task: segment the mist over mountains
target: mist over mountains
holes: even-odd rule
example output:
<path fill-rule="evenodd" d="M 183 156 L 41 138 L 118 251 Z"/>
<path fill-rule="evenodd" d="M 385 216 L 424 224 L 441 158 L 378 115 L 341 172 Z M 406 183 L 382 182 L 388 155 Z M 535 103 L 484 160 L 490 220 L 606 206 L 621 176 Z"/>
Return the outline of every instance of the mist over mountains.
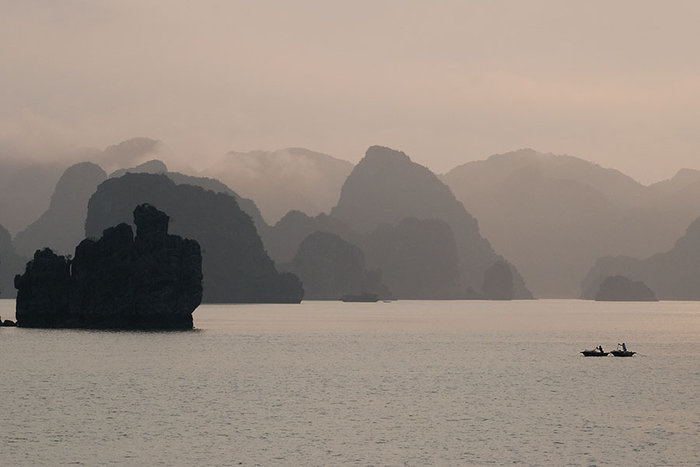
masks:
<path fill-rule="evenodd" d="M 697 229 L 690 224 L 700 217 L 700 170 L 682 169 L 673 178 L 645 186 L 620 172 L 572 156 L 545 154 L 527 148 L 463 164 L 438 177 L 402 152 L 379 146 L 370 147 L 357 165 L 306 149 L 292 148 L 274 151 L 230 152 L 202 170 L 170 171 L 166 146 L 153 138 L 134 138 L 103 149 L 79 152 L 88 160 L 74 164 L 0 158 L 0 224 L 7 230 L 0 253 L 1 290 L 4 297 L 12 296 L 11 278 L 37 248 L 50 247 L 60 254 L 72 254 L 71 248 L 83 238 L 88 202 L 103 181 L 121 179 L 129 173 L 161 174 L 178 186 L 192 185 L 232 199 L 251 221 L 257 238 L 279 271 L 288 271 L 309 280 L 309 298 L 333 298 L 341 292 L 353 294 L 370 291 L 398 298 L 519 298 L 576 297 L 595 298 L 598 287 L 606 277 L 620 275 L 646 283 L 659 299 L 697 299 L 692 291 L 696 260 L 689 245 Z M 120 190 L 105 206 L 120 206 L 120 212 L 129 213 L 128 193 Z M 176 210 L 177 202 L 162 198 L 160 202 Z M 179 221 L 183 214 L 173 216 L 175 232 Z M 139 202 L 153 202 L 142 196 Z"/>
<path fill-rule="evenodd" d="M 302 148 L 289 148 L 275 151 L 229 152 L 214 165 L 202 171 L 201 174 L 219 179 L 247 198 L 253 199 L 261 210 L 267 223 L 274 224 L 291 210 L 300 210 L 311 216 L 327 212 L 337 203 L 341 187 L 353 167 L 352 163 Z"/>

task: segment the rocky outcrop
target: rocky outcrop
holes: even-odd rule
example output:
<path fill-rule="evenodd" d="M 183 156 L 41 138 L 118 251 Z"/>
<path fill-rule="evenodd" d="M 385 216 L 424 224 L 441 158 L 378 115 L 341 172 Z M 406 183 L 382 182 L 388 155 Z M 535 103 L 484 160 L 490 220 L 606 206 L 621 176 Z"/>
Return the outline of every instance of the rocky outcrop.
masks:
<path fill-rule="evenodd" d="M 595 299 L 597 301 L 658 301 L 652 290 L 642 281 L 633 281 L 624 276 L 617 275 L 615 276 L 609 276 L 602 281 Z"/>
<path fill-rule="evenodd" d="M 87 202 L 99 184 L 107 178 L 106 174 L 98 165 L 88 162 L 82 162 L 69 167 L 61 177 L 56 185 L 49 208 L 33 223 L 17 234 L 14 240 L 15 249 L 21 254 L 30 258 L 37 249 L 47 247 L 60 254 L 72 254 L 76 244 L 83 238 L 83 228 L 87 211 Z"/>
<path fill-rule="evenodd" d="M 347 242 L 334 234 L 326 232 L 314 232 L 302 241 L 290 268 L 302 281 L 304 289 L 304 298 L 312 300 L 338 300 L 344 295 L 352 294 L 371 293 L 383 298 L 390 298 L 390 292 L 381 280 L 381 272 L 377 270 L 368 271 L 365 264 L 364 254 L 360 248 Z"/>
<path fill-rule="evenodd" d="M 128 173 L 122 177 L 104 181 L 89 201 L 86 225 L 86 237 L 94 237 L 111 225 L 130 221 L 130 213 L 137 204 L 148 203 L 158 206 L 171 216 L 171 231 L 176 234 L 197 240 L 202 248 L 202 265 L 204 277 L 204 302 L 252 303 L 300 302 L 303 296 L 303 290 L 297 277 L 289 273 L 278 273 L 273 262 L 267 255 L 250 216 L 241 210 L 235 198 L 222 193 L 215 193 L 196 186 L 178 185 L 165 175 Z"/>
<path fill-rule="evenodd" d="M 383 147 L 374 146 L 369 148 L 365 156 L 354 169 L 343 186 L 338 204 L 331 212 L 331 216 L 339 219 L 360 233 L 370 233 L 382 224 L 396 225 L 405 218 L 428 219 L 437 219 L 445 222 L 452 230 L 457 248 L 459 269 L 463 288 L 479 291 L 483 283 L 485 271 L 496 261 L 503 259 L 493 251 L 488 241 L 480 235 L 477 221 L 454 196 L 448 187 L 443 183 L 427 168 L 411 161 L 405 153 Z M 515 270 L 514 275 L 514 298 L 532 298 L 521 277 Z"/>
<path fill-rule="evenodd" d="M 137 231 L 135 239 L 130 225 L 122 224 L 106 229 L 99 240 L 86 239 L 79 244 L 73 259 L 58 255 L 47 248 L 36 252 L 23 274 L 15 277 L 15 285 L 17 289 L 16 316 L 18 326 L 25 327 L 69 328 L 188 329 L 193 328 L 192 313 L 202 300 L 202 259 L 199 244 L 195 241 L 168 234 L 169 216 L 150 205 L 138 205 L 133 213 Z"/>

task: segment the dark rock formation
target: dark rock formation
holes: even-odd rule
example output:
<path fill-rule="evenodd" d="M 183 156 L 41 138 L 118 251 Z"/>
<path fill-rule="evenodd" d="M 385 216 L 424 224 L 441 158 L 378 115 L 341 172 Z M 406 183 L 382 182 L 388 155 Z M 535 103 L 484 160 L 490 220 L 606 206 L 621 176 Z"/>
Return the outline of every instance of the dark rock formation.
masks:
<path fill-rule="evenodd" d="M 304 298 L 312 300 L 336 300 L 347 294 L 373 293 L 382 298 L 390 298 L 390 292 L 381 281 L 381 271 L 367 271 L 362 250 L 358 247 L 345 241 L 335 234 L 324 232 L 315 232 L 303 240 L 293 261 L 290 266 L 292 272 L 298 275 L 302 281 L 304 289 Z"/>
<path fill-rule="evenodd" d="M 320 214 L 315 217 L 311 217 L 299 211 L 290 211 L 276 224 L 265 231 L 261 234 L 267 251 L 271 258 L 278 264 L 291 262 L 297 251 L 302 241 L 314 232 L 327 232 L 335 234 L 344 240 L 352 244 L 359 245 L 360 237 L 352 231 L 349 227 L 339 220 L 324 214 Z"/>
<path fill-rule="evenodd" d="M 203 174 L 217 177 L 244 196 L 255 200 L 269 224 L 275 223 L 285 214 L 291 210 L 300 210 L 312 216 L 329 211 L 337 202 L 341 187 L 353 167 L 351 163 L 323 154 L 300 148 L 288 148 L 271 152 L 255 151 L 247 153 L 231 152 L 215 165 L 206 170 Z"/>
<path fill-rule="evenodd" d="M 603 280 L 595 298 L 596 301 L 658 301 L 652 290 L 642 281 L 633 281 L 624 276 L 617 275 L 615 276 L 609 276 Z"/>
<path fill-rule="evenodd" d="M 16 327 L 16 323 L 11 320 L 6 320 L 2 321 L 0 320 L 1 321 L 0 324 L 1 327 Z"/>
<path fill-rule="evenodd" d="M 14 276 L 22 271 L 27 259 L 17 254 L 11 241 L 10 234 L 4 227 L 0 225 L 0 297 L 9 299 L 16 297 L 16 291 L 13 285 Z"/>
<path fill-rule="evenodd" d="M 626 256 L 606 257 L 600 258 L 586 276 L 582 284 L 583 298 L 588 299 L 593 299 L 597 296 L 602 283 L 609 276 L 624 276 L 634 281 L 641 281 L 649 287 L 659 300 L 700 300 L 700 217 L 688 227 L 685 235 L 677 240 L 673 248 L 666 252 L 653 255 L 645 259 L 638 259 Z"/>
<path fill-rule="evenodd" d="M 383 147 L 374 146 L 369 148 L 364 159 L 355 167 L 343 186 L 338 204 L 330 214 L 361 233 L 369 233 L 382 224 L 397 225 L 403 218 L 439 219 L 448 224 L 452 230 L 457 248 L 460 274 L 463 288 L 478 290 L 482 286 L 485 272 L 494 262 L 502 258 L 495 253 L 487 240 L 480 235 L 477 222 L 455 198 L 450 189 L 425 167 L 414 163 L 404 153 Z M 532 298 L 516 270 L 514 276 L 514 298 Z"/>
<path fill-rule="evenodd" d="M 422 219 L 409 218 L 401 220 L 396 227 L 388 224 L 381 225 L 373 232 L 365 236 L 362 244 L 370 267 L 381 269 L 383 279 L 396 298 L 407 299 L 463 299 L 476 298 L 476 293 L 472 290 L 467 289 L 460 279 L 458 252 L 454 236 L 449 226 L 444 221 L 433 219 Z"/>
<path fill-rule="evenodd" d="M 15 285 L 17 289 L 16 316 L 18 326 L 27 327 L 116 328 L 135 329 L 192 329 L 192 313 L 202 300 L 202 277 L 200 248 L 198 242 L 167 234 L 169 216 L 145 203 L 134 210 L 134 221 L 138 229 L 135 239 L 130 225 L 122 224 L 106 229 L 99 240 L 84 239 L 78 246 L 73 260 L 57 255 L 47 248 L 36 252 L 33 260 L 27 263 L 25 274 L 16 276 Z"/>
<path fill-rule="evenodd" d="M 138 204 L 147 203 L 158 206 L 171 216 L 171 232 L 197 240 L 202 248 L 205 302 L 260 303 L 265 302 L 300 302 L 303 296 L 303 290 L 297 277 L 289 273 L 278 273 L 272 261 L 266 254 L 251 218 L 239 208 L 236 199 L 228 195 L 205 190 L 191 185 L 178 185 L 165 175 L 129 173 L 119 178 L 110 179 L 101 184 L 88 203 L 88 214 L 86 222 L 86 237 L 95 237 L 108 226 L 130 221 L 130 211 Z"/>
<path fill-rule="evenodd" d="M 210 190 L 216 193 L 223 193 L 234 197 L 242 210 L 252 218 L 258 232 L 262 234 L 268 226 L 263 219 L 261 213 L 256 205 L 252 200 L 241 197 L 226 185 L 218 180 L 213 178 L 193 176 L 169 171 L 165 163 L 159 160 L 152 160 L 131 168 L 119 169 L 112 173 L 109 178 L 118 178 L 128 173 L 141 173 L 164 174 L 178 185 L 184 184 L 202 187 L 206 190 Z"/>
<path fill-rule="evenodd" d="M 48 247 L 59 254 L 72 254 L 76 244 L 83 238 L 83 228 L 87 211 L 87 202 L 99 184 L 107 178 L 105 172 L 98 166 L 89 162 L 82 162 L 68 168 L 61 177 L 56 185 L 49 208 L 33 223 L 24 230 L 18 233 L 14 240 L 15 247 L 20 254 L 29 257 L 39 248 Z"/>
<path fill-rule="evenodd" d="M 512 300 L 514 295 L 514 289 L 512 267 L 510 264 L 504 261 L 496 261 L 490 268 L 486 270 L 485 274 L 484 283 L 482 289 L 485 299 L 494 300 Z"/>

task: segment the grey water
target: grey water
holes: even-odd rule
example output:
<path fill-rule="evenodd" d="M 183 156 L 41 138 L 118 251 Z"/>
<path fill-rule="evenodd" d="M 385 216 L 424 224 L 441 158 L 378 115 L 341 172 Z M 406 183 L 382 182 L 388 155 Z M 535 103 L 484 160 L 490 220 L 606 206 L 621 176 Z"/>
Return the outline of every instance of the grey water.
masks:
<path fill-rule="evenodd" d="M 188 332 L 121 332 L 0 328 L 0 465 L 370 465 L 700 465 L 700 302 L 630 303 L 543 300 L 506 302 L 456 301 L 399 301 L 388 303 L 305 302 L 299 305 L 202 305 L 194 313 L 196 330 Z M 578 352 L 601 344 L 606 350 L 623 341 L 639 354 L 631 358 L 584 358 Z M 14 300 L 0 300 L 0 317 L 13 320 Z"/>

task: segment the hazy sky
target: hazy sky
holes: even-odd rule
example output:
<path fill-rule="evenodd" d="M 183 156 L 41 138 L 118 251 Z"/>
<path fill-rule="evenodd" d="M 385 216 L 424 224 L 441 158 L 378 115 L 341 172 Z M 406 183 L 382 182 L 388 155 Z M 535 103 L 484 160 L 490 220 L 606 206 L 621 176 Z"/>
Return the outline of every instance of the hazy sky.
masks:
<path fill-rule="evenodd" d="M 440 173 L 464 162 L 523 147 L 578 156 L 625 172 L 645 183 L 668 177 L 681 167 L 700 167 L 700 1 L 686 1 L 384 1 L 296 1 L 0 0 L 0 147 L 14 151 L 44 152 L 57 145 L 106 146 L 137 135 L 161 139 L 196 166 L 229 150 L 274 149 L 297 145 L 356 162 L 370 144 L 382 144 L 406 151 L 414 160 Z"/>

